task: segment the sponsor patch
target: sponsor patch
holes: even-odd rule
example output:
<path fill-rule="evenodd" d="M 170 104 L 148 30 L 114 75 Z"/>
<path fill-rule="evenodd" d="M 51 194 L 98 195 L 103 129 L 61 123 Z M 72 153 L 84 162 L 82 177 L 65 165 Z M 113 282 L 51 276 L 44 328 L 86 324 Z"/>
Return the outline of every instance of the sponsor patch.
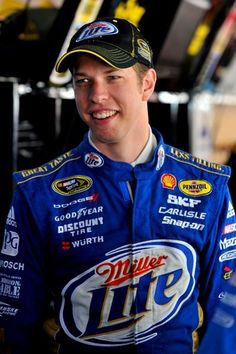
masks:
<path fill-rule="evenodd" d="M 85 246 L 89 246 L 89 247 L 99 243 L 103 243 L 104 241 L 104 237 L 102 236 L 92 236 L 94 237 L 89 237 L 81 239 L 68 241 L 69 240 L 64 240 L 61 242 L 61 246 L 63 251 L 68 251 L 72 248 L 80 248 Z"/>
<path fill-rule="evenodd" d="M 176 158 L 187 161 L 191 163 L 197 164 L 201 166 L 210 168 L 223 173 L 226 166 L 222 165 L 212 162 L 208 161 L 192 155 L 184 151 L 172 147 L 170 151 L 172 155 L 174 155 Z"/>
<path fill-rule="evenodd" d="M 224 271 L 223 278 L 226 280 L 230 279 L 233 271 L 230 267 L 226 266 L 225 266 L 223 270 Z"/>
<path fill-rule="evenodd" d="M 17 224 L 15 220 L 15 216 L 14 207 L 12 206 L 9 211 L 8 215 L 7 216 L 6 224 L 10 226 L 17 227 Z"/>
<path fill-rule="evenodd" d="M 206 216 L 206 214 L 207 213 L 190 210 L 175 208 L 167 208 L 163 206 L 159 207 L 158 213 L 162 214 L 166 214 L 183 217 L 188 218 L 205 220 Z"/>
<path fill-rule="evenodd" d="M 4 237 L 1 252 L 3 254 L 5 254 L 9 256 L 15 256 L 18 254 L 19 246 L 19 238 L 20 240 L 18 233 L 17 233 L 13 231 L 9 231 L 5 230 L 4 235 Z"/>
<path fill-rule="evenodd" d="M 18 277 L 8 277 L 4 275 L 2 275 L 0 281 L 0 295 L 3 296 L 14 299 L 18 299 L 20 298 L 21 284 L 21 279 Z"/>
<path fill-rule="evenodd" d="M 235 247 L 236 245 L 236 237 L 231 238 L 227 239 L 226 237 L 222 240 L 220 240 L 219 245 L 221 250 L 226 249 L 230 247 Z"/>
<path fill-rule="evenodd" d="M 229 218 L 235 215 L 235 212 L 233 206 L 231 202 L 229 202 L 227 216 L 227 218 Z"/>
<path fill-rule="evenodd" d="M 52 187 L 55 192 L 60 194 L 63 195 L 71 195 L 82 192 L 89 189 L 92 186 L 92 182 L 93 183 L 91 178 L 87 176 L 83 176 L 77 175 L 79 176 L 73 176 L 62 179 L 57 180 L 52 183 Z"/>
<path fill-rule="evenodd" d="M 104 347 L 114 347 L 133 344 L 134 334 L 136 343 L 141 343 L 150 340 L 158 335 L 158 327 L 172 320 L 179 312 L 184 303 L 191 297 L 195 284 L 196 252 L 190 245 L 182 241 L 170 240 L 152 240 L 136 244 L 124 246 L 113 250 L 106 254 L 101 262 L 83 272 L 78 274 L 66 284 L 62 291 L 62 302 L 60 312 L 60 323 L 65 333 L 76 342 Z"/>
<path fill-rule="evenodd" d="M 96 202 L 99 196 L 99 194 L 97 193 L 95 193 L 90 196 L 88 196 L 76 199 L 70 202 L 61 204 L 53 204 L 53 207 L 56 208 L 66 208 L 74 205 L 78 203 L 88 202 L 91 203 Z"/>
<path fill-rule="evenodd" d="M 137 44 L 138 42 L 138 52 L 140 56 L 141 56 L 150 62 L 151 62 L 151 54 L 150 49 L 147 43 L 142 39 L 138 39 Z"/>
<path fill-rule="evenodd" d="M 57 168 L 60 164 L 64 163 L 64 161 L 73 156 L 73 155 L 72 151 L 69 151 L 64 154 L 51 161 L 50 161 L 46 164 L 32 169 L 20 171 L 19 174 L 24 178 L 31 177 L 37 175 L 45 174 L 51 171 L 52 169 Z"/>
<path fill-rule="evenodd" d="M 201 203 L 201 200 L 193 199 L 185 197 L 178 196 L 170 194 L 168 196 L 167 203 L 172 204 L 173 204 L 181 206 L 194 208 L 197 205 Z"/>
<path fill-rule="evenodd" d="M 165 158 L 165 152 L 163 146 L 161 145 L 158 150 L 158 159 L 156 167 L 156 170 L 158 170 L 163 166 Z"/>
<path fill-rule="evenodd" d="M 15 316 L 17 314 L 18 310 L 19 309 L 15 308 L 11 307 L 11 305 L 7 303 L 3 303 L 5 302 L 0 301 L 0 318 L 3 315 L 11 316 Z"/>
<path fill-rule="evenodd" d="M 179 219 L 172 218 L 169 216 L 164 216 L 162 220 L 162 224 L 164 224 L 173 225 L 179 227 L 183 229 L 190 228 L 188 229 L 198 230 L 202 231 L 206 225 L 194 222 L 187 221 Z M 206 216 L 201 216 L 204 217 Z"/>
<path fill-rule="evenodd" d="M 234 233 L 232 232 L 236 231 L 236 223 L 232 223 L 233 224 L 226 225 L 224 228 L 224 233 L 223 231 L 224 236 L 225 234 Z"/>
<path fill-rule="evenodd" d="M 81 42 L 79 41 L 90 39 L 104 36 L 109 35 L 113 35 L 117 33 L 118 33 L 118 31 L 117 27 L 110 23 L 103 21 L 98 21 L 94 23 L 93 23 L 85 28 L 85 29 L 76 40 L 76 42 Z"/>
<path fill-rule="evenodd" d="M 99 155 L 95 153 L 91 152 L 85 155 L 84 160 L 86 165 L 92 168 L 95 167 L 99 167 L 103 166 L 104 162 L 103 158 Z"/>
<path fill-rule="evenodd" d="M 166 174 L 163 174 L 161 178 L 161 182 L 163 186 L 163 188 L 174 189 L 176 187 L 177 183 L 176 177 L 173 175 L 169 173 L 164 173 Z"/>
<path fill-rule="evenodd" d="M 88 219 L 87 219 L 71 223 L 69 223 L 61 225 L 58 226 L 58 232 L 59 234 L 62 233 L 70 232 L 72 236 L 78 235 L 82 233 L 90 232 L 92 232 L 92 228 L 97 226 L 99 225 L 103 225 L 103 217 L 96 217 L 98 218 Z"/>
<path fill-rule="evenodd" d="M 227 261 L 233 259 L 235 259 L 236 257 L 236 250 L 231 250 L 233 251 L 228 251 L 224 253 L 219 257 L 219 261 L 222 262 Z"/>
<path fill-rule="evenodd" d="M 57 222 L 62 222 L 71 219 L 80 219 L 81 217 L 90 216 L 93 214 L 103 213 L 103 206 L 100 206 L 91 208 L 86 207 L 80 208 L 79 209 L 72 212 L 68 212 L 64 214 L 60 214 L 54 217 L 54 220 Z"/>
<path fill-rule="evenodd" d="M 196 196 L 201 196 L 210 194 L 212 191 L 212 185 L 208 182 L 204 180 L 183 180 L 179 182 L 179 187 L 180 191 L 187 195 Z"/>
<path fill-rule="evenodd" d="M 24 263 L 9 261 L 5 260 L 4 262 L 4 260 L 0 260 L 0 268 L 11 269 L 23 271 L 24 269 Z"/>

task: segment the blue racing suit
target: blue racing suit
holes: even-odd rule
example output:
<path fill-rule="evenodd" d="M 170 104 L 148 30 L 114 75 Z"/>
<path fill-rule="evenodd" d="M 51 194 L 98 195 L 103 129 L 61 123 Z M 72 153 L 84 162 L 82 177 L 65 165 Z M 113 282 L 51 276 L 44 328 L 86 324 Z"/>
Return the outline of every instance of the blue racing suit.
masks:
<path fill-rule="evenodd" d="M 194 353 L 194 334 L 200 323 L 200 307 L 203 311 L 204 321 L 201 329 L 202 335 L 220 297 L 224 284 L 236 268 L 236 221 L 227 184 L 230 173 L 230 167 L 208 162 L 165 144 L 160 134 L 153 130 L 159 143 L 151 161 L 133 167 L 128 163 L 112 161 L 90 145 L 87 134 L 78 147 L 39 167 L 15 173 L 16 188 L 6 222 L 0 262 L 0 326 L 6 328 L 6 342 L 12 345 L 13 354 L 33 354 L 30 348 L 37 330 L 44 320 L 46 303 L 50 294 L 59 326 L 56 339 L 60 344 L 59 353 L 68 354 L 89 353 L 190 354 Z"/>
<path fill-rule="evenodd" d="M 213 317 L 211 321 L 208 325 L 202 341 L 197 354 L 236 354 L 236 273 L 234 273 L 230 281 L 225 284 L 225 288 L 221 300 L 217 306 Z"/>

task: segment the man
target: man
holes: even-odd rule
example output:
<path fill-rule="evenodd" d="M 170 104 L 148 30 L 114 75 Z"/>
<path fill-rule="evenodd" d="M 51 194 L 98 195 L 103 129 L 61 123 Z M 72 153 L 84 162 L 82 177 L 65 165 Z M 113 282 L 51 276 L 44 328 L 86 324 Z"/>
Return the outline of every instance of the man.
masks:
<path fill-rule="evenodd" d="M 217 302 L 223 285 L 235 267 L 235 215 L 231 202 L 227 184 L 230 173 L 229 167 L 208 162 L 165 144 L 159 132 L 149 127 L 147 103 L 156 85 L 156 75 L 153 65 L 151 47 L 138 29 L 125 20 L 113 18 L 107 18 L 84 25 L 72 38 L 67 52 L 59 60 L 56 66 L 57 72 L 62 72 L 69 68 L 72 73 L 76 104 L 82 120 L 87 123 L 90 130 L 78 147 L 40 167 L 14 174 L 17 186 L 7 220 L 1 255 L 1 325 L 5 330 L 5 341 L 12 349 L 13 354 L 34 353 L 31 349 L 45 318 L 45 309 L 50 295 L 59 330 L 56 334 L 60 354 L 129 353 L 172 354 L 176 353 L 189 354 L 193 353 L 202 311 L 204 319 L 200 335 L 204 334 Z"/>

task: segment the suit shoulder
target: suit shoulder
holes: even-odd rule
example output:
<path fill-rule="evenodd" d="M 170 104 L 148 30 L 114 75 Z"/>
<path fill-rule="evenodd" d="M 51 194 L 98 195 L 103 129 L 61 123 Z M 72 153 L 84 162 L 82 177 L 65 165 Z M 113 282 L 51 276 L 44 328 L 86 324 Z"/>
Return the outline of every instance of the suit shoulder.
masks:
<path fill-rule="evenodd" d="M 166 151 L 166 155 L 170 158 L 180 163 L 181 164 L 186 164 L 193 168 L 200 169 L 200 170 L 208 172 L 209 174 L 213 174 L 229 178 L 231 174 L 231 170 L 230 166 L 209 161 L 195 156 L 190 153 L 184 151 L 180 149 L 170 146 L 168 146 Z"/>
<path fill-rule="evenodd" d="M 42 178 L 43 178 L 52 174 L 59 170 L 64 166 L 70 162 L 76 160 L 80 159 L 81 155 L 78 155 L 78 153 L 75 149 L 67 152 L 51 160 L 40 166 L 30 169 L 22 170 L 14 173 L 13 175 L 14 179 L 18 185 L 35 179 Z"/>

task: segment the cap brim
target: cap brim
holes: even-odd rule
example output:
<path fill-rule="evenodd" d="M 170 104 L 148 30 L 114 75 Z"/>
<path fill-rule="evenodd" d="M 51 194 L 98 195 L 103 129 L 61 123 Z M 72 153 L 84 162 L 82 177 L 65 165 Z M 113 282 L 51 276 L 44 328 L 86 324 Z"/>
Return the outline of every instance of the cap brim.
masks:
<path fill-rule="evenodd" d="M 56 71 L 60 73 L 64 72 L 68 69 L 72 69 L 73 64 L 75 55 L 81 53 L 85 53 L 93 55 L 99 58 L 104 61 L 109 65 L 116 68 L 120 68 L 120 69 L 129 67 L 133 65 L 137 62 L 137 59 L 132 57 L 129 53 L 127 53 L 119 48 L 114 46 L 109 45 L 105 46 L 102 42 L 102 46 L 98 45 L 94 45 L 92 44 L 80 46 L 71 50 L 70 50 L 61 57 L 56 64 Z"/>

